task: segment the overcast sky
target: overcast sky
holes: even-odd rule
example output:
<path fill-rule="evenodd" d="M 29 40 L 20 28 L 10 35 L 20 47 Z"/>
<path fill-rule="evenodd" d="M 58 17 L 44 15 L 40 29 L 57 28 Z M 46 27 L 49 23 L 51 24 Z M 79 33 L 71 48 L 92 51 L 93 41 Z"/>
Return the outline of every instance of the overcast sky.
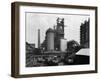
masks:
<path fill-rule="evenodd" d="M 48 28 L 53 28 L 54 25 L 56 25 L 56 20 L 59 16 L 59 18 L 64 18 L 64 23 L 66 27 L 64 28 L 65 30 L 65 36 L 64 36 L 68 41 L 70 40 L 74 40 L 78 42 L 79 44 L 80 40 L 80 27 L 81 23 L 84 23 L 84 21 L 89 19 L 89 16 L 83 15 L 73 15 L 69 14 L 71 15 L 67 14 L 69 15 L 65 14 L 67 15 L 63 14 L 52 14 L 36 13 L 26 13 L 26 41 L 29 43 L 34 43 L 35 45 L 35 47 L 37 47 L 38 41 L 38 35 L 37 37 L 38 33 L 38 29 L 40 29 L 40 42 L 42 43 L 45 38 L 45 33 Z"/>

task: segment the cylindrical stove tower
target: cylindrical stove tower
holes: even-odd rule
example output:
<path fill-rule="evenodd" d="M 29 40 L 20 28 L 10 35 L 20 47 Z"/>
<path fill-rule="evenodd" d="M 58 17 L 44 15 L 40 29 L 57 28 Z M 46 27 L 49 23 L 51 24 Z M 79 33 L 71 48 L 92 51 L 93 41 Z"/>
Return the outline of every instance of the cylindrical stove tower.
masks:
<path fill-rule="evenodd" d="M 53 51 L 54 49 L 54 30 L 50 28 L 49 28 L 46 33 L 47 39 L 47 50 L 49 51 Z"/>

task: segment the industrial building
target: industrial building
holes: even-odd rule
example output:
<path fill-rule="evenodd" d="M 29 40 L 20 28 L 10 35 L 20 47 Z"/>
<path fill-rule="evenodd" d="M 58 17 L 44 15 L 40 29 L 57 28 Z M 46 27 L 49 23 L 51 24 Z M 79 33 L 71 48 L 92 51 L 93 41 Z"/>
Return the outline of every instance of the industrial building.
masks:
<path fill-rule="evenodd" d="M 85 22 L 81 24 L 80 29 L 80 44 L 82 48 L 89 48 L 89 25 L 90 27 L 89 23 L 90 25 L 90 20 L 86 21 Z"/>
<path fill-rule="evenodd" d="M 42 48 L 46 50 L 44 51 L 66 51 L 67 47 L 67 39 L 64 38 L 64 26 L 65 28 L 64 23 L 64 18 L 57 18 L 56 22 L 57 20 L 57 23 L 55 27 L 54 25 L 54 29 L 50 28 L 46 31 L 46 34 L 45 39 L 41 45 Z"/>
<path fill-rule="evenodd" d="M 65 28 L 64 22 L 64 18 L 57 18 L 56 23 L 56 25 L 52 28 L 48 28 L 45 33 L 45 38 L 43 42 L 41 44 L 40 41 L 40 34 L 41 30 L 39 28 L 37 32 L 38 32 L 38 48 L 35 48 L 35 44 L 32 45 L 28 43 L 26 43 L 26 67 L 39 66 L 55 66 L 60 65 L 77 64 L 89 64 L 89 57 L 77 55 L 75 54 L 82 48 L 89 48 L 89 21 L 85 21 L 85 22 L 81 24 L 80 29 L 80 46 L 79 43 L 77 41 L 73 40 L 68 41 L 68 40 L 64 38 L 64 26 Z M 84 50 L 79 51 L 84 53 Z"/>

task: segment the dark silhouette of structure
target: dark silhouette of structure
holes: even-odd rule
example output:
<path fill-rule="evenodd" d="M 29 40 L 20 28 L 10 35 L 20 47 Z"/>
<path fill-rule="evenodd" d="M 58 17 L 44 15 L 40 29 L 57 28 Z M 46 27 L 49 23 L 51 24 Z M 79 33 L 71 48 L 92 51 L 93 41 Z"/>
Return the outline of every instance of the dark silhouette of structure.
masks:
<path fill-rule="evenodd" d="M 64 23 L 64 18 L 60 19 L 62 18 L 58 18 L 57 21 L 57 27 L 56 25 L 54 30 L 55 34 L 55 40 L 54 38 L 55 45 L 54 46 L 55 50 L 56 50 L 60 51 L 60 40 L 63 39 L 64 39 L 64 26 L 65 28 Z"/>
<path fill-rule="evenodd" d="M 31 44 L 27 42 L 26 43 L 26 53 L 33 53 L 33 51 L 35 48 L 35 44 Z"/>
<path fill-rule="evenodd" d="M 90 20 L 86 21 L 85 22 L 81 24 L 80 29 L 80 44 L 82 48 L 89 48 L 89 32 Z"/>
<path fill-rule="evenodd" d="M 67 52 L 70 52 L 75 53 L 81 49 L 81 48 L 77 41 L 73 40 L 69 41 L 67 43 Z"/>

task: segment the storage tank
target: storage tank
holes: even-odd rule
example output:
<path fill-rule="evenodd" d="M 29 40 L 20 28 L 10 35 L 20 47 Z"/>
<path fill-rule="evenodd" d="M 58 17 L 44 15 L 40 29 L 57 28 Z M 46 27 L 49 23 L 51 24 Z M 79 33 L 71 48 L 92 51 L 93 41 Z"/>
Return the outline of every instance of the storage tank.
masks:
<path fill-rule="evenodd" d="M 67 40 L 65 39 L 60 39 L 60 50 L 63 51 L 61 52 L 66 51 L 67 47 Z"/>
<path fill-rule="evenodd" d="M 50 28 L 49 28 L 46 33 L 47 39 L 47 50 L 49 51 L 53 51 L 54 49 L 54 30 Z"/>

